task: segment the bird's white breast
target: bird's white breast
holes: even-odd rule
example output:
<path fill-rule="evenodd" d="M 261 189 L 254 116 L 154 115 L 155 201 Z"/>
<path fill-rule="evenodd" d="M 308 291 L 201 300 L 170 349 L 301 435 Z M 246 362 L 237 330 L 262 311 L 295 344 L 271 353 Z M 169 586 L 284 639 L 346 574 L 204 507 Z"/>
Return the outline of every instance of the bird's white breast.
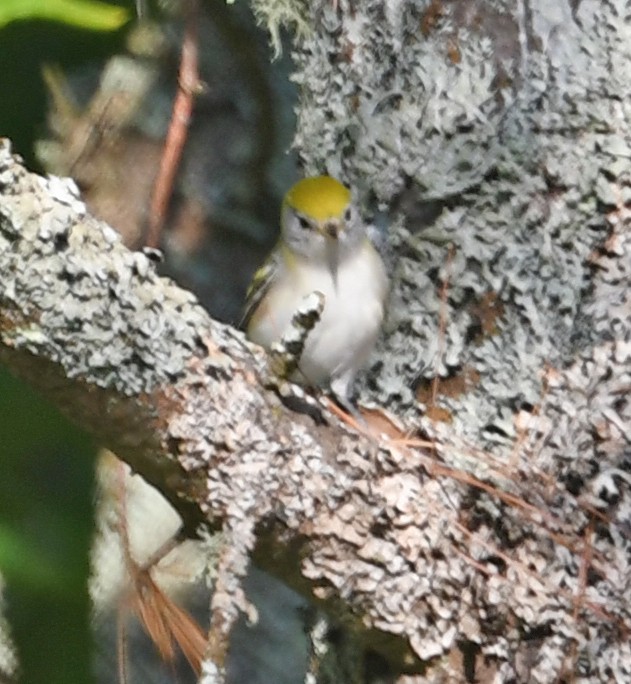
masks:
<path fill-rule="evenodd" d="M 269 293 L 270 300 L 267 319 L 258 326 L 253 339 L 266 347 L 280 340 L 287 329 L 294 313 L 308 295 L 316 290 L 324 294 L 324 306 L 320 320 L 308 336 L 300 363 L 302 381 L 321 386 L 337 379 L 348 388 L 357 372 L 366 362 L 374 344 L 383 318 L 385 298 L 387 293 L 387 278 L 382 261 L 370 243 L 366 242 L 355 253 L 341 261 L 338 268 L 336 284 L 328 269 L 301 262 L 299 268 L 282 267 L 277 283 Z"/>

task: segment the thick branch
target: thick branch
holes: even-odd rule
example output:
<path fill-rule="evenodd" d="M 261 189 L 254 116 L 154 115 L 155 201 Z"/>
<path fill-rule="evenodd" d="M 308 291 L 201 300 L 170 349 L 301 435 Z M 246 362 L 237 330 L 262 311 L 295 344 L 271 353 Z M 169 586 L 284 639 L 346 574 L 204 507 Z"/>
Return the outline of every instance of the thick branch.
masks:
<path fill-rule="evenodd" d="M 259 529 L 258 563 L 296 586 L 322 583 L 342 586 L 357 572 L 366 613 L 371 612 L 369 595 L 386 573 L 384 565 L 396 550 L 390 544 L 365 547 L 371 526 L 386 506 L 407 506 L 389 477 L 400 469 L 393 454 L 336 425 L 316 424 L 312 418 L 288 411 L 275 394 L 261 386 L 267 358 L 233 329 L 211 320 L 192 295 L 157 275 L 150 255 L 128 252 L 112 229 L 87 214 L 71 181 L 47 180 L 25 171 L 4 142 L 0 151 L 0 271 L 4 274 L 0 296 L 0 360 L 35 387 L 166 494 L 179 510 L 190 503 L 213 525 L 236 531 L 244 525 Z M 420 495 L 419 460 L 404 463 L 410 487 Z M 333 574 L 326 583 L 322 569 L 338 545 Z M 298 558 L 304 560 L 306 582 L 298 573 Z M 351 560 L 362 547 L 362 559 Z"/>

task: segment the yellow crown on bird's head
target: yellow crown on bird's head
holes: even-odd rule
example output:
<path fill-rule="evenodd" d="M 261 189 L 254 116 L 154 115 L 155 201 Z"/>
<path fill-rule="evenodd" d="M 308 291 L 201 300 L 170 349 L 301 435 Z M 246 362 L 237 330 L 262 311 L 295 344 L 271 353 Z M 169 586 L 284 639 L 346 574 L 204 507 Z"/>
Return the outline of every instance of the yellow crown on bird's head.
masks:
<path fill-rule="evenodd" d="M 340 217 L 351 202 L 351 195 L 350 190 L 337 180 L 326 175 L 302 179 L 292 186 L 285 196 L 284 203 L 303 215 L 310 217 L 318 221 L 322 221 L 331 218 Z"/>

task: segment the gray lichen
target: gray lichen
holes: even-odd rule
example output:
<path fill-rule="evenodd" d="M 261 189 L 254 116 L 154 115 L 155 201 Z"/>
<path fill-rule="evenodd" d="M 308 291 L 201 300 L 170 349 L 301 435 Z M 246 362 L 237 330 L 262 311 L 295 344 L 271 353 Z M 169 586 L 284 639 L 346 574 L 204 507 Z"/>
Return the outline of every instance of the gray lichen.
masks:
<path fill-rule="evenodd" d="M 52 177 L 38 180 L 31 196 L 25 191 L 15 209 L 5 203 L 0 220 L 0 250 L 11 253 L 10 263 L 3 273 L 3 304 L 18 309 L 25 300 L 37 308 L 37 314 L 29 319 L 29 311 L 22 311 L 22 323 L 5 332 L 15 350 L 26 350 L 61 364 L 68 378 L 90 375 L 100 387 L 114 388 L 128 396 L 151 391 L 158 385 L 183 373 L 185 359 L 199 344 L 199 330 L 204 314 L 193 296 L 158 277 L 153 261 L 146 255 L 127 251 L 114 231 L 88 217 L 75 186 Z M 32 203 L 28 210 L 29 221 L 22 226 L 24 203 Z M 36 264 L 26 258 L 26 251 L 38 253 L 39 259 Z M 132 349 L 124 340 L 132 335 L 139 343 Z M 187 316 L 165 315 L 165 308 L 172 314 L 186 311 Z M 83 222 L 76 222 L 76 214 L 87 217 Z M 109 267 L 102 266 L 104 256 L 109 257 Z M 12 181 L 0 176 L 0 185 Z M 51 194 L 49 201 L 40 201 L 47 193 Z M 63 309 L 58 306 L 60 296 L 64 302 Z"/>
<path fill-rule="evenodd" d="M 479 443 L 485 427 L 489 445 L 497 441 L 492 432 L 513 439 L 512 415 L 521 404 L 537 405 L 542 395 L 541 372 L 546 364 L 560 365 L 572 359 L 581 321 L 584 289 L 589 277 L 588 256 L 610 231 L 603 210 L 614 202 L 609 180 L 618 177 L 629 155 L 625 107 L 618 97 L 629 77 L 627 31 L 622 5 L 582 2 L 574 12 L 568 3 L 532 3 L 526 27 L 521 20 L 520 3 L 374 3 L 358 7 L 326 2 L 310 6 L 315 33 L 298 41 L 295 53 L 301 95 L 296 145 L 308 171 L 327 169 L 385 203 L 401 205 L 407 224 L 391 237 L 399 256 L 393 301 L 399 326 L 383 343 L 375 399 L 404 408 L 415 404 L 411 391 L 422 378 L 454 375 L 466 368 L 480 375 L 479 384 L 456 401 L 444 400 L 454 419 L 453 429 Z M 480 315 L 474 309 L 491 292 L 503 307 L 496 331 L 474 345 Z M 439 285 L 446 279 L 448 288 L 444 345 L 438 330 Z M 439 4 L 441 13 L 437 25 L 425 27 L 424 20 Z M 437 207 L 431 226 L 423 215 L 430 202 Z M 449 244 L 456 248 L 452 260 L 446 257 Z"/>

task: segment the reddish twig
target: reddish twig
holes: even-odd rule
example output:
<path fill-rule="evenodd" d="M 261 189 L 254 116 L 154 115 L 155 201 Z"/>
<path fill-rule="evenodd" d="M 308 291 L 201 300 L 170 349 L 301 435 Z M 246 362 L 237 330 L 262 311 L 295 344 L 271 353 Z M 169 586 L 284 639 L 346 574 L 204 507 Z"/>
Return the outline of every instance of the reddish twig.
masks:
<path fill-rule="evenodd" d="M 157 248 L 160 243 L 160 237 L 173 187 L 175 178 L 181 159 L 193 110 L 195 94 L 199 91 L 198 56 L 198 7 L 197 0 L 187 0 L 185 4 L 186 17 L 178 82 L 178 88 L 173 107 L 173 112 L 163 151 L 150 205 L 146 243 L 148 247 Z"/>
<path fill-rule="evenodd" d="M 558 594 L 575 605 L 576 598 L 567 590 L 551 584 L 545 577 L 516 560 L 489 542 L 469 530 L 462 523 L 454 522 L 454 526 L 470 539 L 476 543 L 486 548 L 494 555 L 501 559 L 508 566 L 520 571 L 538 583 L 552 594 Z M 628 628 L 624 621 L 614 615 L 609 614 L 603 606 L 592 601 L 585 601 L 583 596 L 582 605 L 600 618 L 609 622 L 614 622 L 624 629 Z M 461 556 L 469 563 L 470 556 L 460 551 Z M 480 562 L 471 559 L 473 567 L 477 569 Z M 499 577 L 504 581 L 508 580 L 497 573 L 495 576 Z"/>
<path fill-rule="evenodd" d="M 591 520 L 584 534 L 583 550 L 578 576 L 578 590 L 575 596 L 573 618 L 578 621 L 580 608 L 584 601 L 587 586 L 589 570 L 593 563 L 593 548 L 592 543 L 594 532 L 594 522 Z"/>

